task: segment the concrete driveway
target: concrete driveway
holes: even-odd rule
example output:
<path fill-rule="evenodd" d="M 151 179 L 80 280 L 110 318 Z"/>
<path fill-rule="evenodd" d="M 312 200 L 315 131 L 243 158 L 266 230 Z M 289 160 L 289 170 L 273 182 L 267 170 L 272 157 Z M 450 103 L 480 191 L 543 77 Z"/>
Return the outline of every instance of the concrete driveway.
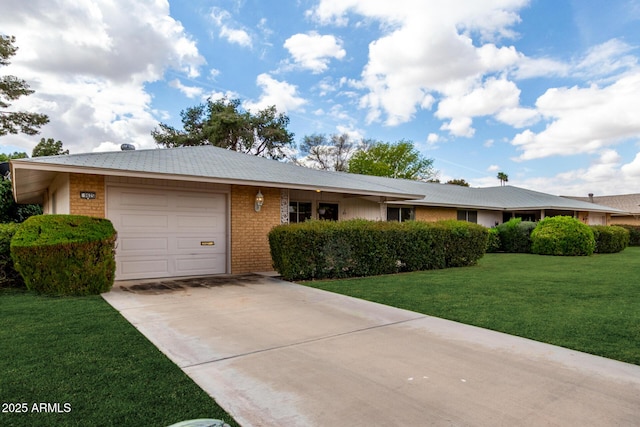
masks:
<path fill-rule="evenodd" d="M 244 426 L 516 426 L 637 426 L 640 422 L 640 367 L 478 328 L 255 275 L 143 282 L 121 282 L 103 297 Z"/>

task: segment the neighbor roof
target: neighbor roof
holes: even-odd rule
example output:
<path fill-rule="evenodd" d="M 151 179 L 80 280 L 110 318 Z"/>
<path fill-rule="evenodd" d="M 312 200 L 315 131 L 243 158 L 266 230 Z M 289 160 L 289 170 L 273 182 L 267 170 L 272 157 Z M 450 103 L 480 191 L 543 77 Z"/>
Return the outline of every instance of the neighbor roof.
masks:
<path fill-rule="evenodd" d="M 511 186 L 483 188 L 475 188 L 329 171 L 322 171 L 210 146 L 78 154 L 11 160 L 11 166 L 14 183 L 14 195 L 20 203 L 41 202 L 42 194 L 58 172 L 69 172 L 140 177 L 263 186 L 281 188 L 315 190 L 385 198 L 392 203 L 404 203 L 429 206 L 446 206 L 479 209 L 500 210 L 552 209 L 580 211 L 621 212 L 615 209 Z"/>
<path fill-rule="evenodd" d="M 618 209 L 624 211 L 628 214 L 636 215 L 640 214 L 640 193 L 633 194 L 614 195 L 606 196 L 599 196 L 581 197 L 563 196 L 571 199 L 585 201 L 591 201 L 594 203 Z"/>

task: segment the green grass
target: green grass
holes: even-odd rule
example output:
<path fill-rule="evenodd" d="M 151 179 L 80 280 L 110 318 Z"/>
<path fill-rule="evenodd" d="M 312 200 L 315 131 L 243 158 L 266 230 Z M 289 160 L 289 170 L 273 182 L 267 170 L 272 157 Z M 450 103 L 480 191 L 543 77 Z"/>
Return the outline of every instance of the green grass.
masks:
<path fill-rule="evenodd" d="M 231 425 L 238 425 L 209 396 L 99 296 L 64 298 L 43 297 L 24 291 L 0 289 L 0 404 L 27 403 L 30 413 L 0 413 L 0 426 L 166 426 L 182 420 L 198 418 L 212 418 L 223 419 Z M 70 413 L 32 413 L 33 404 L 58 402 L 63 411 L 65 402 L 70 405 Z"/>
<path fill-rule="evenodd" d="M 477 266 L 461 268 L 331 281 L 306 282 L 306 285 L 464 323 L 503 332 L 627 362 L 640 365 L 640 247 L 631 247 L 618 254 L 595 255 L 588 257 L 556 257 L 521 254 L 486 254 Z"/>

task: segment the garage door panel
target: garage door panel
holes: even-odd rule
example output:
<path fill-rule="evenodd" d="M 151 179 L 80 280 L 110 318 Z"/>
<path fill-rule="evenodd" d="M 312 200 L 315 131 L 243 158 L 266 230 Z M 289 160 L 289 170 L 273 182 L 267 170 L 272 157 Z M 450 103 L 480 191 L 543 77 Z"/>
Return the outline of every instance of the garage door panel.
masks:
<path fill-rule="evenodd" d="M 204 256 L 202 257 L 198 256 L 180 257 L 176 258 L 176 272 L 178 275 L 199 274 L 208 274 L 207 271 L 224 269 L 226 261 L 225 257 L 221 255 L 217 256 Z"/>
<path fill-rule="evenodd" d="M 225 252 L 224 237 L 225 236 L 207 236 L 185 237 L 176 238 L 176 249 L 178 254 L 197 253 L 204 253 L 219 254 Z M 210 245 L 209 242 L 213 242 L 213 245 Z"/>
<path fill-rule="evenodd" d="M 116 274 L 123 277 L 128 278 L 162 277 L 166 277 L 170 276 L 169 267 L 169 261 L 165 259 L 154 258 L 150 259 L 146 258 L 138 259 L 134 257 L 131 257 L 118 262 Z"/>
<path fill-rule="evenodd" d="M 176 216 L 176 223 L 177 231 L 187 230 L 191 231 L 195 229 L 204 232 L 211 232 L 222 231 L 225 229 L 224 216 L 220 215 L 205 216 L 201 215 L 192 215 L 180 214 Z"/>
<path fill-rule="evenodd" d="M 162 255 L 168 253 L 169 245 L 169 239 L 162 237 L 155 238 L 145 237 L 125 237 L 118 239 L 118 251 L 121 255 L 128 256 L 139 254 L 154 255 Z"/>
<path fill-rule="evenodd" d="M 116 252 L 116 279 L 128 279 L 213 274 L 222 274 L 227 272 L 227 196 L 223 194 L 183 190 L 162 190 L 128 187 L 110 186 L 107 190 L 107 217 L 112 220 L 118 234 L 118 248 Z M 203 242 L 214 242 L 214 245 L 200 244 Z"/>
<path fill-rule="evenodd" d="M 165 208 L 169 207 L 169 196 L 160 192 L 150 192 L 130 191 L 121 191 L 117 200 L 119 207 L 124 208 L 149 208 L 154 207 L 161 208 Z"/>
<path fill-rule="evenodd" d="M 182 211 L 204 211 L 209 212 L 216 211 L 223 212 L 224 208 L 224 196 L 212 194 L 210 198 L 204 199 L 201 197 L 201 193 L 185 193 L 177 196 L 176 199 L 177 208 Z"/>
<path fill-rule="evenodd" d="M 169 217 L 165 214 L 122 214 L 119 219 L 119 223 L 123 230 L 129 228 L 135 230 L 155 228 L 166 229 L 169 225 Z"/>

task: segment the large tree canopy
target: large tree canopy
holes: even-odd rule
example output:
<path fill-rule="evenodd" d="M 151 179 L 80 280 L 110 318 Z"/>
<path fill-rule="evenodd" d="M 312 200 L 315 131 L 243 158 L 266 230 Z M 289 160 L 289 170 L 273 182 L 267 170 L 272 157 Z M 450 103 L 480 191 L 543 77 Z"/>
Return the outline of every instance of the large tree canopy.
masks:
<path fill-rule="evenodd" d="M 368 148 L 355 153 L 349 162 L 349 172 L 362 174 L 406 179 L 427 181 L 437 174 L 433 167 L 433 159 L 424 158 L 415 148 L 411 141 L 402 140 L 394 144 L 381 142 L 372 143 Z"/>
<path fill-rule="evenodd" d="M 25 81 L 10 75 L 0 76 L 0 136 L 11 134 L 26 133 L 24 134 L 33 135 L 39 133 L 39 128 L 50 121 L 45 114 L 32 113 L 21 111 L 6 111 L 11 105 L 10 101 L 14 101 L 23 96 L 28 96 L 34 92 Z M 0 66 L 5 66 L 10 63 L 9 58 L 16 54 L 17 48 L 14 44 L 16 37 L 10 36 L 0 35 Z"/>
<path fill-rule="evenodd" d="M 63 143 L 60 141 L 56 141 L 52 138 L 41 138 L 40 142 L 35 146 L 32 152 L 32 157 L 54 156 L 59 155 L 64 155 L 69 154 L 69 150 L 63 150 Z"/>
<path fill-rule="evenodd" d="M 285 157 L 287 147 L 293 144 L 293 134 L 286 129 L 290 119 L 285 115 L 277 112 L 275 106 L 268 107 L 255 113 L 243 110 L 238 99 L 229 100 L 225 98 L 215 101 L 209 99 L 206 103 L 191 107 L 180 112 L 184 130 L 179 130 L 162 122 L 152 133 L 156 143 L 165 147 L 212 145 L 246 153 L 277 159 L 281 159 Z"/>
<path fill-rule="evenodd" d="M 329 139 L 325 134 L 313 134 L 305 136 L 299 146 L 299 150 L 305 157 L 301 159 L 294 159 L 295 163 L 316 169 L 325 170 L 331 170 L 347 172 L 349 168 L 349 160 L 353 154 L 365 144 L 365 142 L 355 143 L 348 134 L 332 134 Z"/>

